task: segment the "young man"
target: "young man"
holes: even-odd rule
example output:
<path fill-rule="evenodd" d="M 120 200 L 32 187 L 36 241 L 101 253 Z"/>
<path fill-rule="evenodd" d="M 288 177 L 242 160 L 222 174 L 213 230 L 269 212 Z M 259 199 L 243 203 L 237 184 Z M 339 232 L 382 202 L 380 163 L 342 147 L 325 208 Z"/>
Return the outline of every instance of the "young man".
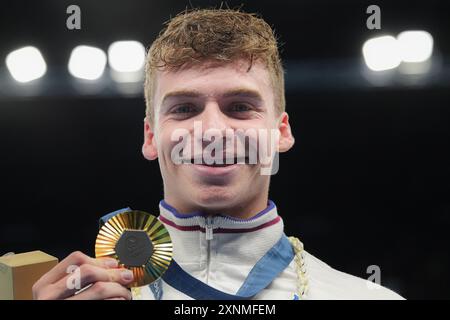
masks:
<path fill-rule="evenodd" d="M 270 176 L 264 169 L 263 154 L 274 154 L 273 147 L 279 152 L 287 152 L 294 144 L 288 115 L 285 111 L 284 77 L 276 40 L 270 27 L 265 21 L 253 15 L 233 10 L 194 10 L 174 17 L 149 49 L 146 71 L 145 93 L 147 105 L 142 153 L 149 160 L 158 160 L 164 183 L 164 199 L 160 203 L 160 220 L 168 229 L 174 245 L 174 260 L 178 267 L 175 276 L 181 279 L 178 283 L 159 280 L 151 285 L 134 290 L 134 299 L 353 299 L 400 299 L 396 293 L 367 281 L 335 270 L 303 250 L 300 241 L 284 236 L 283 222 L 274 203 L 268 199 Z M 78 252 L 68 257 L 36 283 L 33 293 L 37 299 L 131 299 L 131 294 L 123 287 L 132 280 L 126 270 L 116 269 L 117 262 L 107 259 L 94 259 Z M 77 295 L 65 285 L 67 280 L 66 267 L 74 264 L 80 266 L 82 285 L 94 284 Z M 273 170 L 274 162 L 270 160 L 269 167 Z"/>

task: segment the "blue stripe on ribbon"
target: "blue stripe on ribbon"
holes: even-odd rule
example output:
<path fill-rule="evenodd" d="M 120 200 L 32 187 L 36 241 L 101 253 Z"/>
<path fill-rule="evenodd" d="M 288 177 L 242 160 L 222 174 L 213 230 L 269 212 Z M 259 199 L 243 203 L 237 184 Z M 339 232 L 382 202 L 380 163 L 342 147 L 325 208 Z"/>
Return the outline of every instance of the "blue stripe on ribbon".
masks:
<path fill-rule="evenodd" d="M 121 213 L 126 212 L 131 210 L 131 208 L 127 207 L 128 208 L 123 208 L 107 214 L 103 216 L 99 219 L 99 224 L 100 228 L 111 218 Z"/>
<path fill-rule="evenodd" d="M 162 276 L 164 281 L 179 291 L 187 295 L 196 300 L 238 300 L 249 299 L 264 289 L 288 266 L 294 257 L 294 252 L 290 243 L 286 236 L 282 235 L 280 239 L 257 263 L 252 269 L 241 287 L 238 291 L 236 295 L 226 293 L 216 289 L 193 277 L 184 270 L 173 259 L 168 269 Z"/>
<path fill-rule="evenodd" d="M 294 259 L 295 254 L 287 237 L 283 234 L 280 240 L 262 257 L 252 269 L 243 284 L 238 291 L 236 295 L 245 296 L 252 296 L 254 295 L 269 285 L 275 277 L 279 275 L 290 263 Z"/>

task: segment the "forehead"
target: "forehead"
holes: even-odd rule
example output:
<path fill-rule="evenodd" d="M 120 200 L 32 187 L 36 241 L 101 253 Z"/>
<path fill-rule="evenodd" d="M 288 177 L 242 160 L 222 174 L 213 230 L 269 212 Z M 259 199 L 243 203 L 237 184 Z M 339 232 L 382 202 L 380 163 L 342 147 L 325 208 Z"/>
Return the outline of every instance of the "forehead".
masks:
<path fill-rule="evenodd" d="M 172 92 L 183 91 L 195 91 L 200 93 L 204 96 L 221 96 L 231 91 L 242 90 L 256 91 L 265 100 L 273 101 L 273 90 L 270 75 L 268 69 L 261 62 L 254 62 L 250 68 L 249 62 L 245 60 L 238 60 L 226 63 L 208 62 L 187 66 L 175 71 L 158 71 L 156 75 L 156 83 L 154 100 L 157 107 L 166 95 Z"/>

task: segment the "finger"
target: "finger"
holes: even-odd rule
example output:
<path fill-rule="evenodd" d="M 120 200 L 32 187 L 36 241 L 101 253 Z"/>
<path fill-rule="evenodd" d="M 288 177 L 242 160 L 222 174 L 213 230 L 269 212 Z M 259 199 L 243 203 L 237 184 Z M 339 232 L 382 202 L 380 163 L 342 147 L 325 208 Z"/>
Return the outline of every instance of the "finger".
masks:
<path fill-rule="evenodd" d="M 53 268 L 48 272 L 41 277 L 36 284 L 37 287 L 44 286 L 48 284 L 52 284 L 56 282 L 62 278 L 67 275 L 70 266 L 80 266 L 84 264 L 89 264 L 94 265 L 105 268 L 114 268 L 118 266 L 118 262 L 114 259 L 108 258 L 95 259 L 88 256 L 79 251 L 77 251 L 72 253 L 59 263 Z"/>
<path fill-rule="evenodd" d="M 96 266 L 88 264 L 84 264 L 72 273 L 63 278 L 51 286 L 54 293 L 57 299 L 63 299 L 73 295 L 82 288 L 84 288 L 88 285 L 98 282 L 116 282 L 125 286 L 133 281 L 133 274 L 131 270 L 120 268 L 122 269 L 106 269 Z"/>
<path fill-rule="evenodd" d="M 121 297 L 115 297 L 113 298 L 108 298 L 104 300 L 127 300 L 125 298 Z"/>
<path fill-rule="evenodd" d="M 82 292 L 70 297 L 66 300 L 102 300 L 114 298 L 122 298 L 126 300 L 131 300 L 132 296 L 130 291 L 126 288 L 118 283 L 114 282 L 97 282 L 89 288 Z"/>

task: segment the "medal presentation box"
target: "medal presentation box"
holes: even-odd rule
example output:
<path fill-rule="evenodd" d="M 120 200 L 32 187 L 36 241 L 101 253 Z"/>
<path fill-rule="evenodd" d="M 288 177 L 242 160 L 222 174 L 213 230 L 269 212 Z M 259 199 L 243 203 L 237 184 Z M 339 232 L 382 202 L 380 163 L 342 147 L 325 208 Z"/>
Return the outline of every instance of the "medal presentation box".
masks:
<path fill-rule="evenodd" d="M 34 251 L 30 252 L 5 256 L 0 257 L 0 300 L 32 300 L 32 286 L 39 278 L 50 270 L 58 263 L 58 259 L 41 251 Z"/>

